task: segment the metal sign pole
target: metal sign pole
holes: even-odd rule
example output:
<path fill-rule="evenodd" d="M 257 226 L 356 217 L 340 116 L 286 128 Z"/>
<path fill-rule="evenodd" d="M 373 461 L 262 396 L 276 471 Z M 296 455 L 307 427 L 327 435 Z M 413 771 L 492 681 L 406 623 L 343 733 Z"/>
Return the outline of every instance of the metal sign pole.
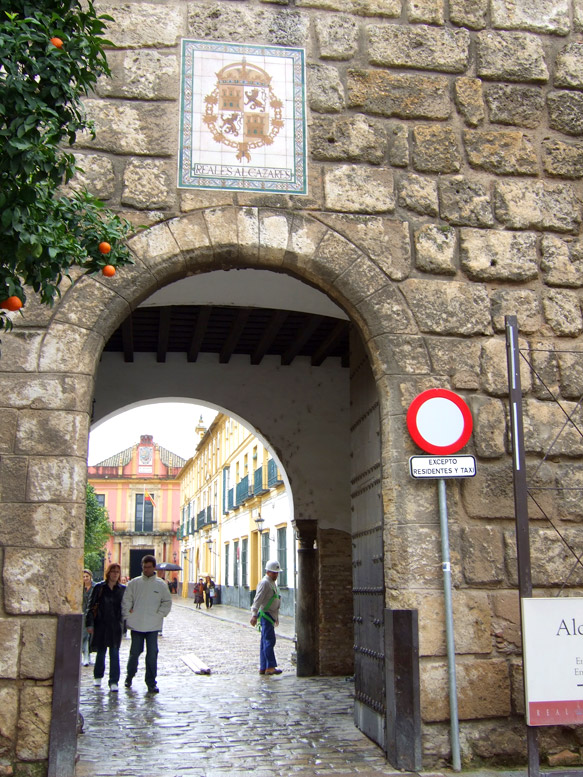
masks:
<path fill-rule="evenodd" d="M 522 414 L 522 395 L 520 371 L 520 357 L 518 345 L 518 328 L 516 316 L 505 316 L 510 410 L 514 494 L 519 592 L 520 599 L 532 596 L 532 585 L 529 536 L 529 523 L 527 497 L 527 483 Z M 540 777 L 540 763 L 537 731 L 535 727 L 527 726 L 527 739 L 528 771 L 529 777 Z"/>
<path fill-rule="evenodd" d="M 461 767 L 456 677 L 454 634 L 450 554 L 449 549 L 448 520 L 446 494 L 446 483 L 444 478 L 438 478 L 439 509 L 441 536 L 443 581 L 444 586 L 446 641 L 447 650 L 450 714 L 450 731 L 453 771 L 460 771 Z"/>

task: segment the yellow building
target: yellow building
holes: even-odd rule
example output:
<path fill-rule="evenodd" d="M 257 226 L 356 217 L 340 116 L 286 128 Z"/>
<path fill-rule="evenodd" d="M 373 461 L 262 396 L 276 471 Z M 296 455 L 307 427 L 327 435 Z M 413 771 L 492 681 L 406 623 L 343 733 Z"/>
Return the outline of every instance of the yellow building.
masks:
<path fill-rule="evenodd" d="M 293 614 L 295 601 L 294 588 L 296 562 L 295 536 L 291 524 L 290 500 L 276 463 L 262 443 L 245 426 L 220 412 L 202 436 L 194 456 L 188 460 L 180 474 L 181 488 L 181 523 L 178 535 L 181 542 L 182 596 L 192 596 L 194 583 L 201 577 L 211 576 L 217 587 L 217 602 L 248 608 L 258 582 L 263 577 L 266 560 L 277 557 L 283 569 L 279 580 L 282 593 L 282 613 Z"/>

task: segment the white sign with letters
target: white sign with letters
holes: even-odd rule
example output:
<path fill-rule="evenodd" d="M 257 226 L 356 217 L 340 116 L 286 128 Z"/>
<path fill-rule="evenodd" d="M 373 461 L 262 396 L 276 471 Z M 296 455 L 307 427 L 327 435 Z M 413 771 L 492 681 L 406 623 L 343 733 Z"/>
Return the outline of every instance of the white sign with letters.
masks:
<path fill-rule="evenodd" d="M 583 724 L 583 599 L 574 597 L 548 598 L 522 598 L 523 628 L 523 646 L 525 679 L 527 724 L 533 726 Z"/>
<path fill-rule="evenodd" d="M 470 455 L 458 455 L 456 456 L 414 456 L 409 458 L 410 473 L 413 478 L 453 478 L 474 477 L 476 473 L 476 465 L 475 458 Z"/>

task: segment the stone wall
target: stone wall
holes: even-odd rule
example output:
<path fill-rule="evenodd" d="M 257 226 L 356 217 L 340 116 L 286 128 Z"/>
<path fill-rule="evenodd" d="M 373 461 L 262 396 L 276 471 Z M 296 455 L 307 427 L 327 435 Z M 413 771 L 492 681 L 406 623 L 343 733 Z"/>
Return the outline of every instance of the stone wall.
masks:
<path fill-rule="evenodd" d="M 161 1 L 96 4 L 117 19 L 107 33 L 118 48 L 109 53 L 114 79 L 101 81 L 86 105 L 97 135 L 80 139 L 77 151 L 84 172 L 77 178 L 135 224 L 152 227 L 130 241 L 137 263 L 109 284 L 84 279 L 53 311 L 39 310 L 31 300 L 14 333 L 3 338 L 0 401 L 0 476 L 2 568 L 0 631 L 12 648 L 0 663 L 0 759 L 25 764 L 44 763 L 52 668 L 30 660 L 32 649 L 52 656 L 56 614 L 79 608 L 86 441 L 96 359 L 113 328 L 156 287 L 186 274 L 236 263 L 292 273 L 321 288 L 346 309 L 366 342 L 381 398 L 387 604 L 420 609 L 425 766 L 443 763 L 449 752 L 436 487 L 408 480 L 407 457 L 416 451 L 406 434 L 404 414 L 412 398 L 425 387 L 446 386 L 462 393 L 472 407 L 476 431 L 468 450 L 478 457 L 478 477 L 448 488 L 450 515 L 463 761 L 515 762 L 525 757 L 511 473 L 506 402 L 504 315 L 517 314 L 523 349 L 537 370 L 524 369 L 526 446 L 533 473 L 564 420 L 546 385 L 572 410 L 583 391 L 581 351 L 583 266 L 581 234 L 581 180 L 583 176 L 583 3 L 579 0 L 474 0 L 303 0 L 187 2 Z M 305 46 L 309 111 L 309 194 L 298 196 L 183 191 L 176 188 L 180 37 Z M 554 590 L 563 583 L 572 558 L 537 506 L 531 505 L 534 583 L 539 594 Z M 536 474 L 538 485 L 582 484 L 580 435 L 568 427 Z M 577 492 L 540 491 L 538 502 L 577 546 L 582 511 Z M 542 740 L 545 754 L 579 746 L 573 731 L 549 729 Z M 583 576 L 577 571 L 568 580 L 569 593 L 581 592 Z M 322 537 L 333 569 L 335 537 Z"/>

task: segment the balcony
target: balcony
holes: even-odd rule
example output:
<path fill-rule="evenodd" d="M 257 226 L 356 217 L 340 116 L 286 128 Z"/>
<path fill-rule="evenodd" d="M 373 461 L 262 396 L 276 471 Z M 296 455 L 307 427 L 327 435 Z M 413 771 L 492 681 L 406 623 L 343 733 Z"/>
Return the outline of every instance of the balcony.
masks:
<path fill-rule="evenodd" d="M 213 507 L 209 506 L 201 510 L 197 515 L 196 519 L 197 531 L 208 525 L 216 523 L 213 519 L 212 508 Z"/>
<path fill-rule="evenodd" d="M 228 511 L 230 511 L 234 509 L 234 489 L 232 488 L 228 490 L 227 497 L 227 507 Z"/>
<path fill-rule="evenodd" d="M 274 460 L 270 458 L 267 463 L 267 484 L 269 488 L 274 487 L 282 484 L 284 482 L 279 478 L 277 465 Z"/>
<path fill-rule="evenodd" d="M 256 496 L 261 495 L 268 492 L 269 489 L 264 485 L 267 479 L 264 475 L 265 467 L 261 466 L 254 471 L 254 479 L 253 494 Z"/>
<path fill-rule="evenodd" d="M 241 480 L 236 486 L 236 505 L 238 506 L 242 504 L 249 499 L 249 497 L 253 495 L 253 493 L 250 489 L 249 476 L 247 475 L 241 479 Z"/>

